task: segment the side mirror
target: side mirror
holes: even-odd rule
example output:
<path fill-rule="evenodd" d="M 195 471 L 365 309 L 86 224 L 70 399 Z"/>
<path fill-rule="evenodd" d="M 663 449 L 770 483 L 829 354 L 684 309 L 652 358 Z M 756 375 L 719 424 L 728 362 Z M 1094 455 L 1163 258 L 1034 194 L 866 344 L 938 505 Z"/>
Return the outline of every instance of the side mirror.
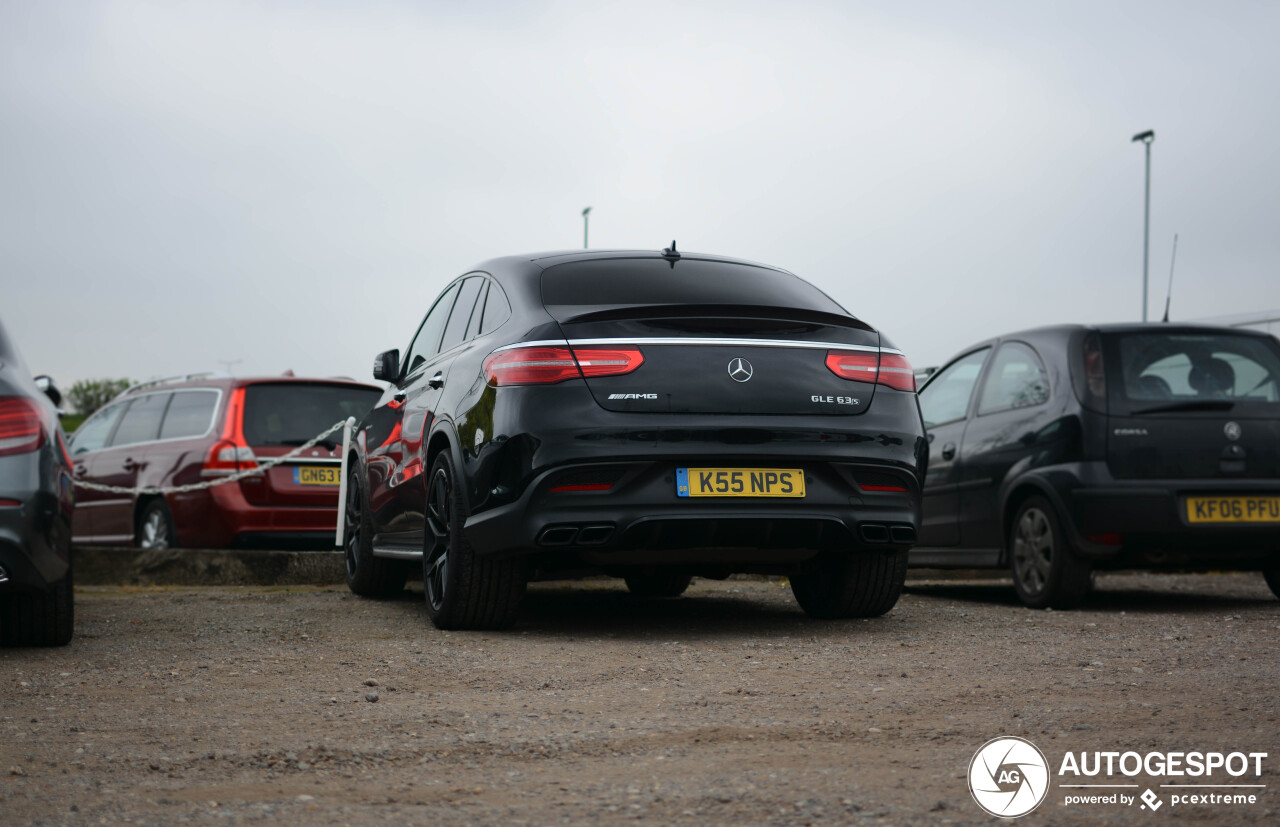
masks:
<path fill-rule="evenodd" d="M 33 378 L 38 389 L 46 395 L 53 403 L 57 407 L 61 407 L 63 397 L 52 378 L 46 375 L 40 375 Z"/>
<path fill-rule="evenodd" d="M 373 376 L 375 380 L 392 382 L 399 378 L 399 352 L 397 348 L 378 354 L 375 358 L 373 369 Z"/>

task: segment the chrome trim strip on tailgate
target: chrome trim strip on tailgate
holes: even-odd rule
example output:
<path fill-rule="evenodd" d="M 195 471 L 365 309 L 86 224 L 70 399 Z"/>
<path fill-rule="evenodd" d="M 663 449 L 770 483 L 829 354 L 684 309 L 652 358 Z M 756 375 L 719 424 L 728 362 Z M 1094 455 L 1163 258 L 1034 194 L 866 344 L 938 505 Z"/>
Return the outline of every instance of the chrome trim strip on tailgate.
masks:
<path fill-rule="evenodd" d="M 562 340 L 546 340 L 522 342 L 500 347 L 495 352 L 525 347 L 584 346 L 653 345 L 718 346 L 816 349 L 849 350 L 904 355 L 899 349 L 841 343 L 794 340 L 699 337 L 639 337 L 635 338 L 602 338 Z"/>

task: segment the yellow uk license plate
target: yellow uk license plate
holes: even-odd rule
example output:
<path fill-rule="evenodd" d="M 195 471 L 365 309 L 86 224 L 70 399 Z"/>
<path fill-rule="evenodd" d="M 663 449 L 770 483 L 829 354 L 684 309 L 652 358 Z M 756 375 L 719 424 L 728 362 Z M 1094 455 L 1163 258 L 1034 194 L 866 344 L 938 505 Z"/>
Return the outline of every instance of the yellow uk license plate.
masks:
<path fill-rule="evenodd" d="M 294 483 L 302 485 L 335 486 L 339 485 L 340 479 L 340 466 L 294 466 Z"/>
<path fill-rule="evenodd" d="M 744 497 L 803 498 L 805 494 L 804 475 L 802 469 L 748 468 L 676 468 L 677 496 L 684 497 Z"/>
<path fill-rule="evenodd" d="M 1280 496 L 1243 496 L 1234 495 L 1211 497 L 1187 497 L 1186 502 L 1187 519 L 1189 523 L 1280 523 Z"/>

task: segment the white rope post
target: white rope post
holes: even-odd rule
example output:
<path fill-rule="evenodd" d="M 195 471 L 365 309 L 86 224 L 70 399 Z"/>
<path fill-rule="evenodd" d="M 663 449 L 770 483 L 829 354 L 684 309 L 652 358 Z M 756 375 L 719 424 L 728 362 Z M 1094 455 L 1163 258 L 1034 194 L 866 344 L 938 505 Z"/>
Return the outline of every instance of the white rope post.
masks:
<path fill-rule="evenodd" d="M 353 429 L 356 421 L 354 417 L 349 417 L 343 424 L 342 454 L 340 468 L 340 478 L 338 496 L 338 503 L 335 536 L 335 547 L 344 548 L 346 495 L 348 474 L 347 467 Z"/>

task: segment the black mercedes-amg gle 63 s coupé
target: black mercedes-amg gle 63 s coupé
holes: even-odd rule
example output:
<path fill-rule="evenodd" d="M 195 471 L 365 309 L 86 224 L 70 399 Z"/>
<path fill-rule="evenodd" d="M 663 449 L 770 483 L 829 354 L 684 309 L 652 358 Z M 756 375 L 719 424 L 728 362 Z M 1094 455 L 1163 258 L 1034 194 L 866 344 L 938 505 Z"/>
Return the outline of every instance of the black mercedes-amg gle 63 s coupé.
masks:
<path fill-rule="evenodd" d="M 805 281 L 781 269 L 722 257 L 676 252 L 674 245 L 662 251 L 577 251 L 493 259 L 455 279 L 435 300 L 405 351 L 391 350 L 376 356 L 374 377 L 390 383 L 377 406 L 357 425 L 348 458 L 344 540 L 349 587 L 364 596 L 400 594 L 410 573 L 420 565 L 429 615 L 439 628 L 500 628 L 514 623 L 528 580 L 601 573 L 622 577 L 637 596 L 678 596 L 694 576 L 721 578 L 739 572 L 785 574 L 803 611 L 820 618 L 877 616 L 893 607 L 903 586 L 908 550 L 917 538 L 927 447 L 911 366 L 884 336 Z"/>

